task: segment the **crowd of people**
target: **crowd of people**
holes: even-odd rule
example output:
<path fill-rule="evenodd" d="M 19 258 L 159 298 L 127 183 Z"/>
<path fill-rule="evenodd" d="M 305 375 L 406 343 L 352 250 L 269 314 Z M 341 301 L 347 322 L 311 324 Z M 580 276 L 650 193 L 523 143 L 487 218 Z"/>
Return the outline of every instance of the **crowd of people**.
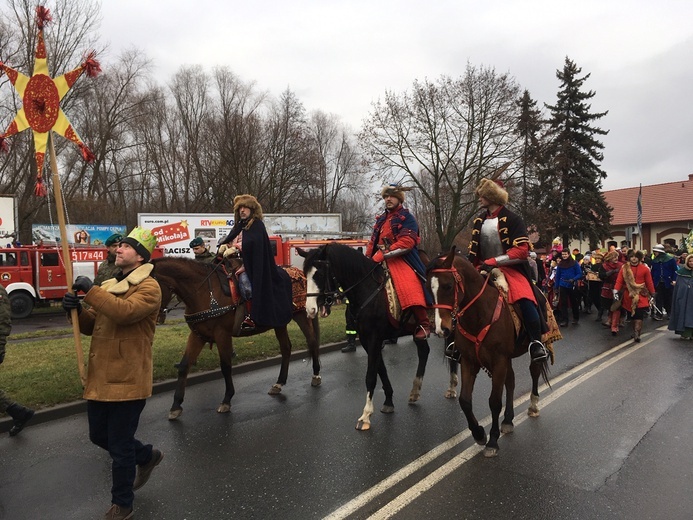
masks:
<path fill-rule="evenodd" d="M 648 316 L 657 321 L 668 320 L 669 328 L 685 339 L 691 339 L 693 322 L 693 300 L 690 291 L 693 262 L 685 246 L 676 248 L 669 244 L 656 244 L 650 253 L 629 248 L 628 243 L 622 243 L 620 249 L 615 241 L 608 242 L 606 252 L 599 247 L 581 254 L 578 248 L 568 252 L 556 238 L 550 251 L 538 259 L 535 281 L 547 295 L 561 326 L 567 327 L 571 316 L 573 325 L 578 325 L 581 314 L 597 313 L 595 320 L 600 321 L 615 337 L 628 322 L 632 325 L 634 341 L 640 341 L 643 319 Z"/>

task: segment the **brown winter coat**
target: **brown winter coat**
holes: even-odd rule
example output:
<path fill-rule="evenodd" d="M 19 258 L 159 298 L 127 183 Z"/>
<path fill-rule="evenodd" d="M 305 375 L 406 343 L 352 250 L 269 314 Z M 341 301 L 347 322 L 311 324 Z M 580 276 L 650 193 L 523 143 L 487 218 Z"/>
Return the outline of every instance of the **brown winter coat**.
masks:
<path fill-rule="evenodd" d="M 161 301 L 161 290 L 156 280 L 149 276 L 153 267 L 151 264 L 143 264 L 119 282 L 114 278 L 105 281 L 101 287 L 95 286 L 88 292 L 84 300 L 91 307 L 80 312 L 79 321 L 81 333 L 92 336 L 88 365 L 87 381 L 83 396 L 87 400 L 106 401 L 124 401 L 142 399 L 151 396 L 153 372 L 152 359 L 152 346 L 157 316 Z"/>

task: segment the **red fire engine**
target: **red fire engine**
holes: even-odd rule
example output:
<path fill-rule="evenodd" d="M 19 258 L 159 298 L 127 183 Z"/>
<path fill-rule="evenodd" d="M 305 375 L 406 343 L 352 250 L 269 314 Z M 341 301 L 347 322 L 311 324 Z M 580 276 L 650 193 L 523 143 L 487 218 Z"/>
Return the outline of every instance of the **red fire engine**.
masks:
<path fill-rule="evenodd" d="M 10 299 L 13 319 L 29 317 L 36 305 L 47 305 L 51 302 L 60 301 L 68 288 L 61 249 L 54 246 L 18 246 L 20 247 L 0 248 L 0 283 L 5 287 Z M 97 272 L 99 264 L 107 258 L 107 249 L 102 246 L 70 246 L 70 253 L 74 278 L 83 274 L 93 280 Z M 155 249 L 153 257 L 162 256 L 161 250 Z"/>

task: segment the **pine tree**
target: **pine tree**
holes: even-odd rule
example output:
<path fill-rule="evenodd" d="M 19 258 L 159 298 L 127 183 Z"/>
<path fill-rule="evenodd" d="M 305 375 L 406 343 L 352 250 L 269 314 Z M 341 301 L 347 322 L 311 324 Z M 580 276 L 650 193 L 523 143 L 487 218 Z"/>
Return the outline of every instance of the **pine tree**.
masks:
<path fill-rule="evenodd" d="M 541 228 L 561 237 L 565 247 L 571 239 L 582 237 L 588 240 L 591 247 L 610 235 L 611 210 L 602 194 L 602 181 L 608 176 L 600 167 L 604 145 L 594 136 L 606 135 L 608 131 L 592 125 L 609 112 L 592 113 L 588 101 L 595 96 L 595 92 L 581 90 L 590 74 L 580 77 L 582 71 L 567 56 L 563 69 L 557 71 L 560 87 L 555 105 L 545 105 L 550 112 L 548 135 L 542 158 L 543 166 L 539 171 L 539 185 L 533 192 L 535 203 L 541 212 Z"/>
<path fill-rule="evenodd" d="M 537 102 L 531 98 L 529 91 L 525 90 L 517 103 L 521 113 L 518 117 L 517 132 L 520 138 L 519 179 L 521 191 L 520 205 L 516 208 L 530 228 L 536 227 L 532 225 L 536 219 L 536 208 L 530 203 L 532 191 L 537 187 L 538 179 L 538 171 L 541 161 L 542 144 L 540 139 L 542 130 L 542 113 L 537 107 Z"/>

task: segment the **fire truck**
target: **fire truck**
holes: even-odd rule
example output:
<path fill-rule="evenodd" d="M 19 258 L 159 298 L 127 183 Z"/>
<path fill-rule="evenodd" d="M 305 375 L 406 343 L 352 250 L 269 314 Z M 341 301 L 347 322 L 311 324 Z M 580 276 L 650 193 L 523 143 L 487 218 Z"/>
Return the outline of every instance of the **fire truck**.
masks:
<path fill-rule="evenodd" d="M 71 288 L 73 280 L 68 284 L 62 256 L 62 249 L 55 246 L 38 246 L 37 245 L 0 248 L 0 283 L 5 287 L 10 299 L 13 319 L 27 318 L 36 306 L 46 306 L 54 302 L 60 302 L 64 294 Z M 107 258 L 107 249 L 103 246 L 71 246 L 69 250 L 72 264 L 73 278 L 82 275 L 94 280 L 100 263 Z M 152 255 L 153 258 L 163 256 L 162 250 L 157 248 Z"/>
<path fill-rule="evenodd" d="M 297 249 L 310 250 L 332 242 L 336 242 L 360 250 L 365 254 L 366 247 L 369 240 L 359 239 L 336 239 L 332 240 L 328 239 L 283 239 L 280 235 L 269 236 L 274 254 L 276 264 L 282 266 L 292 266 L 302 268 L 304 258 L 297 254 Z"/>

